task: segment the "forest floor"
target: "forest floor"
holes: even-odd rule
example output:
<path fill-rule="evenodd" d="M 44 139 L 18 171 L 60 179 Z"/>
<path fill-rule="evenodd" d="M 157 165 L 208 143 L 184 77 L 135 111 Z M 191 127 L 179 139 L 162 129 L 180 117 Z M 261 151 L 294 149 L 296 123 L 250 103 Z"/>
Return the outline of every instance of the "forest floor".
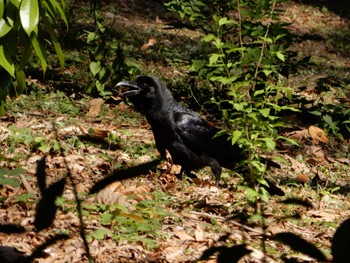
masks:
<path fill-rule="evenodd" d="M 287 147 L 274 153 L 287 161 L 278 168 L 272 169 L 267 175 L 283 189 L 285 196 L 271 196 L 267 202 L 259 202 L 258 206 L 252 206 L 253 194 L 246 188 L 239 186 L 242 178 L 231 171 L 225 170 L 220 188 L 214 185 L 209 169 L 197 171 L 198 179 L 178 180 L 175 175 L 179 168 L 164 160 L 157 166 L 143 168 L 138 165 L 155 160 L 158 156 L 151 129 L 144 118 L 118 98 L 105 100 L 88 98 L 76 92 L 65 93 L 57 88 L 58 84 L 48 71 L 45 80 L 33 74 L 27 81 L 30 92 L 8 102 L 8 111 L 0 120 L 0 209 L 2 229 L 6 229 L 8 233 L 0 233 L 0 245 L 13 247 L 27 255 L 58 234 L 68 234 L 68 238 L 52 242 L 34 262 L 88 262 L 86 248 L 80 234 L 81 222 L 77 210 L 75 190 L 82 201 L 82 217 L 89 252 L 95 262 L 198 262 L 205 251 L 213 253 L 213 257 L 201 262 L 217 262 L 217 253 L 233 255 L 233 250 L 224 250 L 243 243 L 250 252 L 239 262 L 286 262 L 289 257 L 297 260 L 288 262 L 319 262 L 308 255 L 296 252 L 276 239 L 276 233 L 291 232 L 314 244 L 331 260 L 332 237 L 341 223 L 350 217 L 350 168 L 349 139 L 340 139 L 332 134 L 325 135 L 322 130 L 316 130 L 321 138 L 314 134 L 314 127 L 290 117 L 293 124 L 286 135 L 299 141 L 299 147 Z M 350 108 L 350 21 L 324 8 L 296 3 L 284 4 L 283 21 L 291 23 L 289 29 L 297 36 L 290 48 L 305 56 L 311 56 L 314 67 L 289 77 L 288 85 L 294 88 L 306 86 L 298 95 L 316 99 L 320 94 L 313 92 L 318 80 L 327 78 L 339 80 L 340 85 L 331 86 L 321 97 Z M 175 59 L 182 54 L 178 47 L 188 47 L 197 41 L 199 33 L 188 30 L 165 30 L 166 21 L 171 15 L 156 1 L 119 1 L 116 13 L 106 11 L 104 15 L 112 21 L 115 32 L 130 42 L 143 71 L 166 80 L 184 76 L 186 72 Z M 39 176 L 46 177 L 44 187 L 54 194 L 55 188 L 48 187 L 63 178 L 67 178 L 63 195 L 56 202 L 58 208 L 53 224 L 39 232 L 35 228 L 38 218 L 38 202 L 43 194 L 43 186 L 37 183 Z M 67 60 L 67 66 L 61 73 L 60 87 L 70 84 L 62 81 L 62 77 L 76 75 L 75 83 L 88 84 L 80 70 L 88 70 L 87 60 L 75 58 L 80 63 L 78 68 L 71 60 Z M 119 169 L 136 166 L 141 176 L 125 175 L 130 179 L 118 180 L 94 194 L 90 194 L 91 189 L 108 176 L 124 174 Z M 150 39 L 156 39 L 157 47 L 146 52 L 139 50 Z M 81 25 L 86 17 L 74 15 L 75 25 Z M 287 198 L 302 201 L 300 205 L 296 202 L 286 203 Z M 15 226 L 19 233 L 12 233 L 10 226 Z M 47 209 L 47 219 L 53 210 Z M 41 220 L 45 222 L 45 213 Z"/>

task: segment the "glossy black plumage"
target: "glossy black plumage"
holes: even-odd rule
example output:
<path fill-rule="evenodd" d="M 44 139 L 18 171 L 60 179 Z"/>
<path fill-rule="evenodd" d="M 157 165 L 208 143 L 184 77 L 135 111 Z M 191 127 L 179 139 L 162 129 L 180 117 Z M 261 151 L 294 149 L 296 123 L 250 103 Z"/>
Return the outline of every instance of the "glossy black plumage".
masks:
<path fill-rule="evenodd" d="M 151 126 L 154 136 L 157 148 L 161 155 L 165 157 L 167 149 L 171 155 L 174 163 L 181 165 L 183 172 L 189 173 L 194 170 L 207 166 L 210 166 L 218 185 L 223 167 L 233 169 L 235 165 L 243 159 L 242 154 L 242 150 L 237 146 L 232 144 L 228 139 L 228 135 L 213 137 L 218 133 L 219 129 L 210 125 L 204 119 L 194 112 L 175 101 L 173 97 L 169 91 L 159 79 L 149 76 L 140 76 L 134 81 L 123 81 L 117 84 L 117 86 L 127 87 L 128 91 L 121 93 L 125 96 L 132 102 L 136 110 L 144 115 Z"/>

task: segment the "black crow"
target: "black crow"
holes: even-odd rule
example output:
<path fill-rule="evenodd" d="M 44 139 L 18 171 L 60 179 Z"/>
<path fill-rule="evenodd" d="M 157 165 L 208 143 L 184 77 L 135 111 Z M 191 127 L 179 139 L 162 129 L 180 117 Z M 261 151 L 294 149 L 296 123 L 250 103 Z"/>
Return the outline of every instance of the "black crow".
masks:
<path fill-rule="evenodd" d="M 116 87 L 125 87 L 129 89 L 121 94 L 128 98 L 137 110 L 145 116 L 151 127 L 155 138 L 156 146 L 162 157 L 166 158 L 166 149 L 170 153 L 174 164 L 182 165 L 182 172 L 188 174 L 192 171 L 209 165 L 215 177 L 216 186 L 219 184 L 222 168 L 234 169 L 235 165 L 245 159 L 244 151 L 238 145 L 232 145 L 228 134 L 216 136 L 220 129 L 212 126 L 205 120 L 196 113 L 185 107 L 177 102 L 162 82 L 157 78 L 150 76 L 140 76 L 134 81 L 123 81 L 118 83 Z"/>

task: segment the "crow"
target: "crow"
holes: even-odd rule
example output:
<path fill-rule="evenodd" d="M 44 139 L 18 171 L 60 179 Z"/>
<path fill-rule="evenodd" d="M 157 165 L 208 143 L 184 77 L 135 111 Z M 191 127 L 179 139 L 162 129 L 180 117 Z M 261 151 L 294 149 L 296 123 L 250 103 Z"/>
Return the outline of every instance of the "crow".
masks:
<path fill-rule="evenodd" d="M 117 84 L 117 87 L 126 87 L 128 91 L 122 92 L 122 96 L 127 97 L 130 102 L 134 105 L 135 110 L 139 112 L 145 116 L 152 129 L 157 149 L 162 157 L 166 158 L 166 149 L 170 154 L 174 164 L 181 165 L 181 174 L 185 173 L 188 175 L 193 171 L 209 165 L 215 178 L 215 182 L 218 186 L 221 177 L 222 167 L 233 170 L 237 164 L 246 158 L 244 150 L 237 145 L 232 145 L 228 134 L 216 136 L 220 130 L 209 123 L 196 113 L 177 102 L 173 97 L 170 92 L 158 78 L 150 76 L 138 76 L 135 81 L 122 81 Z"/>

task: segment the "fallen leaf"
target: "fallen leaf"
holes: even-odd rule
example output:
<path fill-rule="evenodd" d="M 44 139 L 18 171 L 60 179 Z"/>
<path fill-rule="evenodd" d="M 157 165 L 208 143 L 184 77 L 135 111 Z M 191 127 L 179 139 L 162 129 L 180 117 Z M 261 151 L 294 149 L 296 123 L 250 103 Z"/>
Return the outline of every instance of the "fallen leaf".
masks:
<path fill-rule="evenodd" d="M 111 188 L 107 187 L 103 189 L 96 195 L 95 199 L 98 203 L 106 205 L 112 205 L 117 204 L 125 206 L 129 206 L 129 203 L 123 195 L 119 193 L 113 192 Z"/>
<path fill-rule="evenodd" d="M 85 107 L 89 108 L 89 112 L 86 114 L 91 117 L 96 117 L 101 111 L 102 105 L 104 104 L 104 100 L 100 98 L 95 98 L 85 103 Z"/>
<path fill-rule="evenodd" d="M 324 152 L 321 146 L 312 145 L 305 148 L 309 154 L 313 157 L 313 161 L 317 163 L 321 163 L 325 161 L 326 159 L 325 153 Z"/>
<path fill-rule="evenodd" d="M 179 239 L 183 241 L 188 240 L 189 240 L 193 241 L 194 239 L 193 237 L 187 234 L 185 230 L 176 229 L 175 228 L 173 232 L 175 236 L 179 238 Z"/>
<path fill-rule="evenodd" d="M 149 37 L 148 43 L 143 44 L 141 48 L 140 47 L 140 51 L 144 51 L 149 48 L 156 45 L 157 44 L 157 40 L 155 38 L 151 37 L 150 39 Z"/>
<path fill-rule="evenodd" d="M 313 140 L 319 141 L 324 143 L 328 143 L 328 139 L 324 131 L 321 129 L 315 126 L 310 126 L 308 130 L 309 132 L 309 134 Z"/>
<path fill-rule="evenodd" d="M 205 241 L 205 236 L 203 228 L 199 225 L 197 225 L 196 229 L 194 235 L 195 233 L 195 240 L 201 242 L 201 241 Z"/>
<path fill-rule="evenodd" d="M 288 133 L 285 135 L 291 138 L 293 138 L 299 141 L 305 140 L 309 138 L 309 134 L 308 130 L 304 129 L 303 130 L 295 131 Z"/>

